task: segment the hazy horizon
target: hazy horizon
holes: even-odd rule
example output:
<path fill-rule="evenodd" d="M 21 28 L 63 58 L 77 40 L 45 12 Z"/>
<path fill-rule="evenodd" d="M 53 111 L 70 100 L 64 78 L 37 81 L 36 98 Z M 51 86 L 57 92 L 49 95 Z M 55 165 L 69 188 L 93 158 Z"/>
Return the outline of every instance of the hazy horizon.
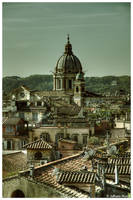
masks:
<path fill-rule="evenodd" d="M 120 76 L 130 76 L 130 7 L 130 3 L 86 3 L 31 3 L 21 3 L 23 2 L 15 3 L 3 3 L 3 77 L 10 76 L 18 76 L 22 78 L 37 74 L 44 75 L 52 74 L 56 65 L 57 61 L 63 53 L 67 38 L 67 34 L 70 33 L 70 41 L 72 45 L 73 52 L 79 59 L 81 61 L 82 67 L 86 77 Z"/>

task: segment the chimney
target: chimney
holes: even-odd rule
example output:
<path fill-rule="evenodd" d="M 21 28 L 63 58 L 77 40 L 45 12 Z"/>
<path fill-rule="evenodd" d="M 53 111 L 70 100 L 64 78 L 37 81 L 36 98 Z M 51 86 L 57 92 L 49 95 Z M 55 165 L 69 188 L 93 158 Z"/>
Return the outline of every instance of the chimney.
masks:
<path fill-rule="evenodd" d="M 115 184 L 119 184 L 119 178 L 118 171 L 118 167 L 119 166 L 115 165 Z"/>
<path fill-rule="evenodd" d="M 34 175 L 34 165 L 30 165 L 30 176 L 33 177 Z"/>

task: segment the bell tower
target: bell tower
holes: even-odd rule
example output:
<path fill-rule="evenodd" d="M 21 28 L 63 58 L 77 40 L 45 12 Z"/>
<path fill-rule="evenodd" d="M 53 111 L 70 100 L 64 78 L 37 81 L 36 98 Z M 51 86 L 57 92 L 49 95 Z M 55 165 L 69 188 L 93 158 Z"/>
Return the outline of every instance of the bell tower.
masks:
<path fill-rule="evenodd" d="M 85 87 L 84 73 L 82 72 L 81 72 L 77 74 L 76 79 L 74 83 L 74 101 L 77 105 L 82 106 L 84 105 L 84 101 Z"/>

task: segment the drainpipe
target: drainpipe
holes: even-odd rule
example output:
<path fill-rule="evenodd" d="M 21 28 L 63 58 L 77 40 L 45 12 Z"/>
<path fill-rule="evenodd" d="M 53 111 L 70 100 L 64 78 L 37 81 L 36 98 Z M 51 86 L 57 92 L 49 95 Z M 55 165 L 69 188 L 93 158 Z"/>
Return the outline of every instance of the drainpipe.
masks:
<path fill-rule="evenodd" d="M 34 175 L 34 165 L 30 165 L 30 176 L 33 177 Z"/>
<path fill-rule="evenodd" d="M 100 165 L 101 164 L 97 163 L 97 173 L 99 177 L 100 175 Z"/>
<path fill-rule="evenodd" d="M 105 189 L 106 180 L 105 177 L 105 168 L 106 167 L 102 166 L 102 186 L 104 191 Z"/>
<path fill-rule="evenodd" d="M 115 184 L 119 184 L 119 178 L 118 171 L 118 167 L 119 166 L 115 165 Z"/>

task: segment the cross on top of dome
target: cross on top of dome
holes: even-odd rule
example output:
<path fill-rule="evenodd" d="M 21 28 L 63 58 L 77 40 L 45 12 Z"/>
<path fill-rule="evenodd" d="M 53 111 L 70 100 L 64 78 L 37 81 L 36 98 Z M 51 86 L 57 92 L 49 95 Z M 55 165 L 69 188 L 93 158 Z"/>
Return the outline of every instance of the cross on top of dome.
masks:
<path fill-rule="evenodd" d="M 74 54 L 72 52 L 72 45 L 70 44 L 69 37 L 69 33 L 67 36 L 67 44 L 65 46 L 65 54 L 70 55 Z"/>
<path fill-rule="evenodd" d="M 67 34 L 68 45 L 70 43 L 69 40 L 69 34 Z"/>

